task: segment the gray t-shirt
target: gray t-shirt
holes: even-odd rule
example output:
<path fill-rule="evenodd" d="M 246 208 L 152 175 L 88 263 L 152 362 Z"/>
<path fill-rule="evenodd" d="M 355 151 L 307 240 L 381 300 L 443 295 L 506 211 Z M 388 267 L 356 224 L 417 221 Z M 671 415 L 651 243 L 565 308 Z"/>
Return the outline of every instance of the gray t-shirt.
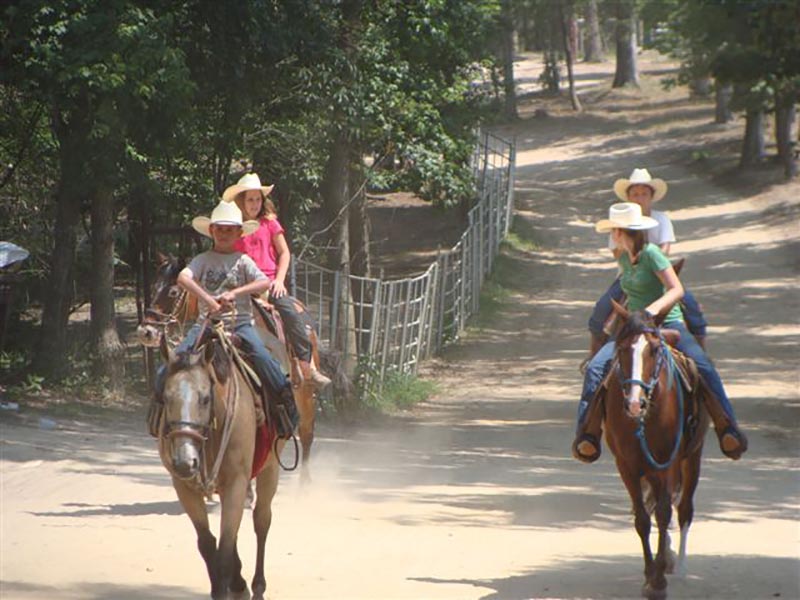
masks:
<path fill-rule="evenodd" d="M 267 278 L 250 257 L 239 252 L 234 252 L 225 254 L 210 250 L 196 256 L 187 267 L 191 272 L 194 280 L 210 294 L 214 297 L 257 280 L 263 280 Z M 246 324 L 252 324 L 252 307 L 249 295 L 238 295 L 235 302 L 235 326 Z M 205 318 L 208 313 L 208 306 L 200 300 L 199 305 L 199 319 Z M 234 322 L 226 315 L 224 319 L 225 325 L 229 329 L 234 326 Z"/>

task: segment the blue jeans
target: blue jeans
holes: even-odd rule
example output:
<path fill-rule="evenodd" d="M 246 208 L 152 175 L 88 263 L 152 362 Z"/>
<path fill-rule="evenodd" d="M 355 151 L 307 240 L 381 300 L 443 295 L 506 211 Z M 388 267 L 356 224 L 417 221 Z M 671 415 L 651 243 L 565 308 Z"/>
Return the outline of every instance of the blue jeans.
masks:
<path fill-rule="evenodd" d="M 270 355 L 253 326 L 249 324 L 244 324 L 236 327 L 235 332 L 243 342 L 245 352 L 252 358 L 254 367 L 260 379 L 267 390 L 270 397 L 279 398 L 286 387 L 291 385 L 289 380 L 283 372 L 279 362 Z M 201 324 L 197 323 L 191 327 L 182 341 L 175 349 L 176 353 L 190 351 L 194 345 L 201 330 Z M 163 391 L 164 382 L 166 375 L 166 365 L 162 365 L 158 371 L 156 379 L 156 390 L 159 397 Z"/>
<path fill-rule="evenodd" d="M 719 400 L 721 406 L 731 423 L 735 424 L 736 420 L 733 408 L 714 365 L 681 321 L 674 321 L 664 324 L 665 328 L 673 329 L 679 331 L 681 336 L 676 348 L 689 357 L 693 359 L 701 376 L 709 388 Z M 615 344 L 613 340 L 606 343 L 595 355 L 587 365 L 584 378 L 584 383 L 578 410 L 578 429 L 582 424 L 596 392 L 609 370 L 615 350 Z"/>
<path fill-rule="evenodd" d="M 592 334 L 599 337 L 604 334 L 603 329 L 605 323 L 613 310 L 611 300 L 620 302 L 624 294 L 618 277 L 596 303 L 588 323 L 588 327 Z M 696 299 L 690 291 L 684 289 L 684 296 L 682 302 L 683 313 L 689 330 L 694 336 L 705 337 L 706 333 L 707 322 Z"/>
<path fill-rule="evenodd" d="M 277 310 L 281 317 L 284 327 L 284 332 L 290 343 L 298 359 L 305 362 L 311 362 L 312 358 L 312 343 L 306 329 L 304 315 L 298 312 L 295 307 L 295 300 L 292 296 L 286 295 L 280 298 L 276 298 L 270 294 L 269 301 Z"/>

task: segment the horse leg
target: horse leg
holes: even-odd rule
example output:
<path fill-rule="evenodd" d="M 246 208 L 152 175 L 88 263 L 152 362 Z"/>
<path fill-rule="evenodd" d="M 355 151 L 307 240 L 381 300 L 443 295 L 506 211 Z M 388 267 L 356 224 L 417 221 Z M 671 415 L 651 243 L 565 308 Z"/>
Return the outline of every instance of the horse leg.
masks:
<path fill-rule="evenodd" d="M 220 535 L 217 559 L 217 573 L 218 595 L 212 595 L 213 599 L 222 598 L 227 598 L 229 589 L 236 591 L 245 591 L 246 583 L 241 576 L 241 562 L 238 558 L 236 547 L 238 532 L 244 510 L 244 505 L 248 480 L 244 474 L 237 474 L 224 484 L 221 489 L 221 516 Z"/>
<path fill-rule="evenodd" d="M 681 468 L 683 483 L 683 488 L 680 501 L 678 505 L 678 516 L 680 531 L 680 543 L 677 567 L 676 571 L 678 576 L 684 578 L 687 574 L 686 550 L 687 546 L 688 531 L 693 519 L 694 506 L 693 499 L 699 480 L 702 455 L 702 445 L 693 453 L 681 462 Z"/>
<path fill-rule="evenodd" d="M 665 598 L 667 583 L 665 575 L 668 557 L 670 551 L 668 529 L 672 514 L 671 497 L 670 491 L 666 481 L 662 479 L 651 482 L 654 486 L 657 500 L 655 512 L 659 535 L 657 552 L 652 571 L 643 591 L 648 599 Z"/>
<path fill-rule="evenodd" d="M 269 459 L 266 466 L 258 476 L 256 484 L 257 488 L 256 504 L 253 513 L 254 529 L 256 534 L 257 552 L 254 577 L 251 584 L 253 596 L 253 600 L 264 600 L 266 589 L 266 582 L 264 570 L 266 538 L 271 524 L 272 514 L 271 503 L 278 486 L 279 471 L 276 457 L 274 453 Z M 281 443 L 276 451 L 280 451 Z"/>
<path fill-rule="evenodd" d="M 635 518 L 635 527 L 641 541 L 645 566 L 644 573 L 646 580 L 646 585 L 652 571 L 653 565 L 653 558 L 649 540 L 651 525 L 651 521 L 643 500 L 641 481 L 637 473 L 628 470 L 622 465 L 618 463 L 618 469 L 622 479 L 631 499 Z"/>
<path fill-rule="evenodd" d="M 197 534 L 197 541 L 198 549 L 206 565 L 210 583 L 212 598 L 219 591 L 217 584 L 216 554 L 217 542 L 209 527 L 208 515 L 204 498 L 202 494 L 179 479 L 173 477 L 173 484 L 180 502 L 192 522 Z"/>
<path fill-rule="evenodd" d="M 301 482 L 306 483 L 310 481 L 309 462 L 314 436 L 316 405 L 316 399 L 313 387 L 309 382 L 304 381 L 298 389 L 295 398 L 297 403 L 300 416 L 298 431 L 302 448 Z"/>

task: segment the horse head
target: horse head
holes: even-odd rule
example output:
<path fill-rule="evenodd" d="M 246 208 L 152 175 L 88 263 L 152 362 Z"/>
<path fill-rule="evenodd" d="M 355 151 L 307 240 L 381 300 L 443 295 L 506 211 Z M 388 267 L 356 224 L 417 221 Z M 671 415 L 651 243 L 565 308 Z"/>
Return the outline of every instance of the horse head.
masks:
<path fill-rule="evenodd" d="M 185 266 L 185 260 L 168 255 L 157 253 L 156 276 L 153 284 L 151 305 L 146 309 L 144 318 L 137 328 L 137 334 L 140 344 L 149 347 L 157 347 L 164 333 L 164 328 L 169 325 L 174 316 L 178 302 L 183 295 L 183 291 L 177 283 L 178 275 Z"/>
<path fill-rule="evenodd" d="M 624 407 L 627 414 L 632 417 L 637 418 L 644 415 L 650 406 L 652 395 L 661 376 L 666 371 L 663 369 L 665 357 L 661 332 L 657 324 L 657 318 L 644 311 L 629 312 L 614 301 L 614 309 L 622 318 L 622 325 L 616 339 L 616 347 L 618 378 L 623 391 Z"/>
<path fill-rule="evenodd" d="M 162 434 L 163 451 L 161 455 L 168 469 L 180 479 L 201 479 L 205 444 L 212 432 L 215 398 L 224 398 L 231 375 L 230 361 L 213 336 L 200 346 L 200 350 L 174 354 L 169 350 L 166 339 L 162 336 L 160 345 L 167 367 L 163 393 L 165 429 Z"/>

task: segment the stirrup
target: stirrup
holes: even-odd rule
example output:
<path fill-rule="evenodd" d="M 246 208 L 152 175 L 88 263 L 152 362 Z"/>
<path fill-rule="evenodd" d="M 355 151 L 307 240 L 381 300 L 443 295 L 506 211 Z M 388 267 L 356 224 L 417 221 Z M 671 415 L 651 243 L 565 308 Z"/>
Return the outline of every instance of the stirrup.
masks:
<path fill-rule="evenodd" d="M 587 464 L 595 462 L 601 456 L 601 446 L 599 441 L 593 434 L 587 433 L 583 433 L 577 437 L 573 443 L 572 450 L 573 456 L 578 460 Z M 579 446 L 585 442 L 591 444 L 595 449 L 595 453 L 591 455 L 582 454 L 579 450 Z"/>

